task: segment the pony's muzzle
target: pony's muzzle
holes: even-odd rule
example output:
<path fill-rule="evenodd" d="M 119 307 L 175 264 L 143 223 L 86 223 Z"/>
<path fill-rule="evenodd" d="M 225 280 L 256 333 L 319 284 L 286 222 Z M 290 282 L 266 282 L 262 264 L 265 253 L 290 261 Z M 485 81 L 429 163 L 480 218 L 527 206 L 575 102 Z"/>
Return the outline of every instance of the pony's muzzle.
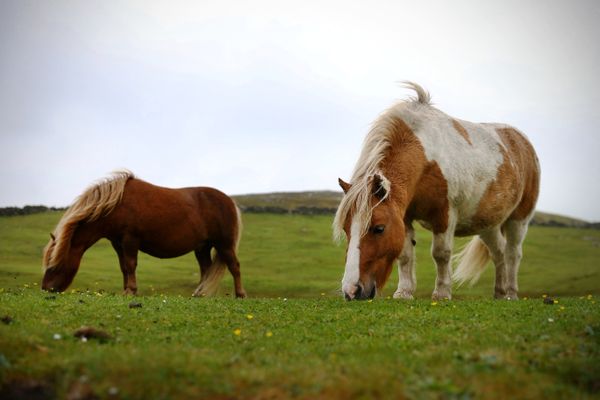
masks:
<path fill-rule="evenodd" d="M 353 300 L 360 300 L 373 299 L 376 294 L 376 285 L 372 284 L 366 287 L 363 283 L 359 281 L 356 285 L 353 293 L 344 292 L 344 296 L 347 301 Z"/>

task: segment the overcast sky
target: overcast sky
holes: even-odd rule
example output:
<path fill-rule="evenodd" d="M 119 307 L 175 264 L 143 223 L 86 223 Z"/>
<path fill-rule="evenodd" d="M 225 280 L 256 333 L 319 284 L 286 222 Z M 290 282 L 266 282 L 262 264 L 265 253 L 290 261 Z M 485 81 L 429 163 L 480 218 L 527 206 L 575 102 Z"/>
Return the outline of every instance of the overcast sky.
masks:
<path fill-rule="evenodd" d="M 542 167 L 542 186 L 538 209 L 593 220 L 600 220 L 600 1 L 297 1 L 26 1 L 0 0 L 0 206 L 22 206 L 26 204 L 68 205 L 88 184 L 117 168 L 127 167 L 143 179 L 165 186 L 214 186 L 230 194 L 329 189 L 337 190 L 337 176 L 348 179 L 370 125 L 381 111 L 410 94 L 396 83 L 411 79 L 429 90 L 437 107 L 454 117 L 473 121 L 508 122 L 526 133 L 537 150 Z"/>

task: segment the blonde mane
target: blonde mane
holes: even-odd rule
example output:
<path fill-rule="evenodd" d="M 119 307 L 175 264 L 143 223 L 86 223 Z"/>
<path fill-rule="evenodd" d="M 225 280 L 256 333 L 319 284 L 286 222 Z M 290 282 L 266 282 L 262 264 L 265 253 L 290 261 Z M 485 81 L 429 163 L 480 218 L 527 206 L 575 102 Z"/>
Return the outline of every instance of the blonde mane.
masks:
<path fill-rule="evenodd" d="M 372 211 L 379 203 L 371 208 L 370 202 L 372 194 L 370 186 L 374 175 L 378 174 L 382 181 L 382 186 L 386 189 L 386 193 L 380 202 L 389 196 L 391 188 L 391 184 L 381 171 L 380 166 L 391 144 L 393 132 L 393 111 L 407 103 L 417 103 L 430 105 L 431 99 L 429 93 L 420 86 L 412 82 L 404 81 L 403 87 L 414 90 L 418 97 L 410 97 L 409 100 L 393 106 L 376 120 L 364 141 L 360 156 L 356 164 L 350 181 L 351 187 L 342 199 L 335 216 L 333 224 L 333 232 L 334 240 L 338 242 L 343 238 L 343 230 L 346 219 L 352 211 L 354 218 L 359 218 L 362 236 L 367 232 L 372 215 Z"/>
<path fill-rule="evenodd" d="M 126 182 L 130 179 L 134 177 L 133 173 L 127 170 L 120 170 L 112 173 L 110 176 L 98 181 L 83 192 L 67 210 L 59 222 L 52 236 L 52 238 L 44 249 L 43 266 L 45 270 L 49 268 L 64 264 L 68 255 L 72 236 L 79 222 L 83 221 L 90 222 L 95 220 L 110 213 L 121 200 L 124 190 Z"/>

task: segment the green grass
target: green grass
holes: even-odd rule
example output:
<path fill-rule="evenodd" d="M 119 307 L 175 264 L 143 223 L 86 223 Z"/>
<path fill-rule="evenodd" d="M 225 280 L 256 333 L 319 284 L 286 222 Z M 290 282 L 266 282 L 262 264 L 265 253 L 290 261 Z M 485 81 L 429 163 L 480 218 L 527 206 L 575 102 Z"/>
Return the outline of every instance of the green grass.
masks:
<path fill-rule="evenodd" d="M 584 398 L 598 393 L 600 381 L 600 316 L 597 298 L 563 299 L 556 305 L 544 305 L 540 299 L 511 302 L 499 302 L 491 300 L 445 302 L 436 304 L 423 300 L 404 302 L 382 299 L 371 302 L 344 303 L 338 299 L 252 299 L 241 301 L 226 298 L 196 299 L 180 296 L 151 296 L 138 298 L 143 308 L 129 309 L 131 299 L 116 295 L 98 295 L 93 292 L 48 296 L 31 289 L 18 289 L 2 295 L 2 313 L 10 312 L 15 322 L 0 327 L 1 370 L 3 381 L 14 383 L 26 379 L 46 383 L 61 398 L 73 390 L 73 386 L 84 379 L 93 392 L 105 398 L 114 387 L 122 398 L 403 398 Z M 91 339 L 87 343 L 75 338 L 72 333 L 83 324 L 98 327 L 113 335 L 114 339 L 104 344 Z"/>
<path fill-rule="evenodd" d="M 216 299 L 189 298 L 199 279 L 197 263 L 192 255 L 170 260 L 158 260 L 141 254 L 138 269 L 139 297 L 125 297 L 120 294 L 122 280 L 116 257 L 108 242 L 102 240 L 86 254 L 74 283 L 66 294 L 52 296 L 37 289 L 41 278 L 41 252 L 61 213 L 48 213 L 28 216 L 0 218 L 0 317 L 9 315 L 14 321 L 0 324 L 0 399 L 22 390 L 36 388 L 48 397 L 64 398 L 82 392 L 102 398 L 143 399 L 155 398 L 268 399 L 293 398 L 600 398 L 600 246 L 600 232 L 591 230 L 532 227 L 526 241 L 520 276 L 521 296 L 529 299 L 515 302 L 492 301 L 493 268 L 489 268 L 475 287 L 454 288 L 455 300 L 433 304 L 430 298 L 436 271 L 429 255 L 430 235 L 421 229 L 417 235 L 418 300 L 405 302 L 389 299 L 398 281 L 395 272 L 382 295 L 371 302 L 344 302 L 338 290 L 343 271 L 344 247 L 331 244 L 331 216 L 247 214 L 240 254 L 244 284 L 250 297 L 244 300 L 231 299 L 232 280 L 226 276 Z M 83 324 L 106 331 L 114 338 L 103 344 L 93 339 L 83 342 L 72 335 Z M 543 305 L 542 293 L 559 299 L 556 305 Z M 142 302 L 142 308 L 128 308 L 131 301 Z"/>
<path fill-rule="evenodd" d="M 331 239 L 331 216 L 274 215 L 270 214 L 244 214 L 244 231 L 239 253 L 244 284 L 250 297 L 293 297 L 314 298 L 322 294 L 337 297 L 343 272 L 345 245 L 336 246 Z M 524 247 L 524 256 L 519 277 L 521 295 L 532 297 L 546 294 L 566 296 L 575 296 L 600 293 L 600 231 L 587 229 L 535 227 L 530 228 Z M 41 253 L 61 215 L 60 211 L 26 216 L 0 217 L 0 288 L 21 287 L 25 284 L 32 285 L 41 281 Z M 199 270 L 193 254 L 173 259 L 160 260 L 141 253 L 137 270 L 139 294 L 144 295 L 159 293 L 190 295 L 198 284 Z M 102 289 L 109 292 L 119 292 L 122 288 L 122 279 L 116 254 L 107 240 L 101 240 L 86 253 L 71 289 Z M 435 281 L 435 268 L 430 254 L 431 234 L 423 229 L 417 229 L 417 296 L 423 298 L 430 296 Z M 489 298 L 492 294 L 494 270 L 490 265 L 477 285 L 472 288 L 466 286 L 454 289 L 455 298 Z M 383 293 L 384 297 L 393 293 L 397 284 L 397 272 L 394 272 Z M 221 295 L 232 293 L 233 283 L 227 274 L 221 285 Z M 460 238 L 455 241 L 457 249 L 469 239 Z"/>

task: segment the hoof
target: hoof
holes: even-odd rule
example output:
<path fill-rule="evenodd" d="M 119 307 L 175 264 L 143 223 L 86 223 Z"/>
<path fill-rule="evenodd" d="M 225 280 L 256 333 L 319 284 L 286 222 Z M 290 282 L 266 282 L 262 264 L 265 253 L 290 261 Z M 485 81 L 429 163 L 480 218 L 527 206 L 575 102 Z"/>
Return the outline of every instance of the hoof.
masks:
<path fill-rule="evenodd" d="M 401 290 L 402 291 L 397 291 L 393 294 L 393 298 L 396 299 L 408 300 L 412 300 L 414 299 L 413 294 L 407 291 Z"/>
<path fill-rule="evenodd" d="M 495 294 L 494 297 L 495 299 L 500 300 L 518 300 L 518 296 L 515 292 L 515 294 Z"/>
<path fill-rule="evenodd" d="M 436 301 L 445 300 L 451 300 L 452 297 L 450 293 L 439 292 L 435 292 L 435 290 L 432 295 L 432 300 Z"/>
<path fill-rule="evenodd" d="M 236 293 L 236 298 L 246 298 L 247 296 L 246 292 L 244 290 L 238 293 Z"/>

